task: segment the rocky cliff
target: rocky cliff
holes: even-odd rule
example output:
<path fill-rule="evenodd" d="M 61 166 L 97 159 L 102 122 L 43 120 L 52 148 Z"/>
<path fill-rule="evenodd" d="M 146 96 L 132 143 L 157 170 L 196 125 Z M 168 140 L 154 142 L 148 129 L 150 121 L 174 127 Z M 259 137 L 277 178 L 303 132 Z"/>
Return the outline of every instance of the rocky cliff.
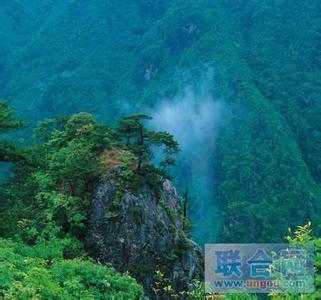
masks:
<path fill-rule="evenodd" d="M 189 239 L 184 230 L 184 222 L 182 216 L 182 210 L 177 192 L 169 180 L 164 180 L 162 192 L 159 196 L 147 186 L 142 187 L 137 193 L 124 192 L 120 195 L 115 177 L 107 175 L 97 188 L 93 202 L 90 223 L 90 229 L 87 239 L 93 257 L 102 263 L 110 263 L 121 272 L 127 271 L 143 284 L 149 296 L 160 299 L 165 299 L 164 290 L 172 289 L 171 293 L 187 292 L 193 279 L 201 280 L 203 265 L 201 252 L 197 245 Z M 159 298 L 157 295 L 164 295 Z"/>

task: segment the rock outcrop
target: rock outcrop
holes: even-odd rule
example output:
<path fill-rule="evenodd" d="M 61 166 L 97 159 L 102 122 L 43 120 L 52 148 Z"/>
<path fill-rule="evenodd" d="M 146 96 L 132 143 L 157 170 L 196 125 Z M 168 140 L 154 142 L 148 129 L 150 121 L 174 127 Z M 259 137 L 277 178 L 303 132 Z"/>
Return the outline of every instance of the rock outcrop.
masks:
<path fill-rule="evenodd" d="M 193 279 L 201 280 L 203 275 L 203 266 L 202 255 L 198 246 L 193 241 L 189 239 L 184 231 L 180 201 L 175 189 L 169 180 L 164 180 L 161 196 L 157 194 L 147 186 L 143 187 L 136 194 L 125 192 L 120 195 L 115 177 L 109 176 L 97 187 L 93 202 L 90 223 L 90 228 L 87 238 L 88 245 L 93 257 L 102 263 L 110 263 L 119 271 L 127 271 L 143 284 L 149 296 L 155 296 L 153 288 L 168 284 L 177 292 L 182 291 L 187 291 L 189 285 Z M 162 282 L 157 284 L 155 274 L 162 274 Z"/>

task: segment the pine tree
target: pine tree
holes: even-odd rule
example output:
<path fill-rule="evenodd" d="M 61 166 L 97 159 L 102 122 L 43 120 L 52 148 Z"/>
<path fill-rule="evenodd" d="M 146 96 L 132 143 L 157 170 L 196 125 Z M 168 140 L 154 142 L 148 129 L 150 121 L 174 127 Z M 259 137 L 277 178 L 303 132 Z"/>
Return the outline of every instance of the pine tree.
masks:
<path fill-rule="evenodd" d="M 170 156 L 177 153 L 179 151 L 179 147 L 173 136 L 167 132 L 150 130 L 145 127 L 143 123 L 144 121 L 153 119 L 149 116 L 144 114 L 134 114 L 126 117 L 120 120 L 118 129 L 117 130 L 118 137 L 125 142 L 126 148 L 135 155 L 137 162 L 136 172 L 143 175 L 150 167 L 153 156 L 153 148 L 158 147 L 162 148 L 165 156 L 164 160 L 160 163 L 164 171 L 167 167 L 175 164 L 175 159 Z"/>

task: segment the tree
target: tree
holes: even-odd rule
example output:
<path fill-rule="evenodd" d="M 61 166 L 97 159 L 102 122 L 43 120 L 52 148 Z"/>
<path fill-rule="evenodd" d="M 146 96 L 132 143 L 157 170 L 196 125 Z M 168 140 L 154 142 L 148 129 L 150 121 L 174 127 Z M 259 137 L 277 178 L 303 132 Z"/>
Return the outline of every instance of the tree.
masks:
<path fill-rule="evenodd" d="M 48 228 L 57 227 L 60 236 L 67 234 L 82 238 L 84 234 L 91 201 L 94 182 L 98 180 L 101 171 L 100 164 L 100 154 L 111 145 L 112 129 L 97 123 L 92 115 L 85 113 L 80 113 L 70 117 L 54 120 L 46 120 L 36 131 L 38 139 L 37 144 L 25 149 L 26 159 L 15 165 L 13 169 L 15 176 L 10 179 L 10 184 L 7 185 L 10 198 L 13 205 L 12 209 L 15 219 L 9 216 L 10 209 L 6 210 L 10 222 L 16 223 L 22 219 L 28 220 L 21 236 L 29 243 L 34 244 Z M 31 233 L 29 238 L 27 232 Z"/>
<path fill-rule="evenodd" d="M 10 109 L 9 108 L 8 103 L 4 101 L 0 101 L 0 134 L 3 134 L 8 132 L 11 130 L 20 128 L 23 124 L 21 122 L 15 119 Z M 16 161 L 20 159 L 21 159 L 22 155 L 20 150 L 13 144 L 7 141 L 1 141 L 0 144 L 0 162 L 5 162 Z"/>
<path fill-rule="evenodd" d="M 10 109 L 9 108 L 8 103 L 4 101 L 1 101 L 0 104 L 0 133 L 5 133 L 13 129 L 15 129 L 20 128 L 22 124 L 21 122 L 16 120 L 13 115 Z"/>
<path fill-rule="evenodd" d="M 131 115 L 124 118 L 120 121 L 120 125 L 118 129 L 119 135 L 121 137 L 125 137 L 126 141 L 126 146 L 130 151 L 134 153 L 137 159 L 137 173 L 140 173 L 141 171 L 142 164 L 144 160 L 148 160 L 150 156 L 150 150 L 147 143 L 147 133 L 142 123 L 145 120 L 149 120 L 152 118 L 144 114 L 134 114 L 136 115 Z"/>
<path fill-rule="evenodd" d="M 155 201 L 157 206 L 159 203 L 164 177 L 169 177 L 166 169 L 170 166 L 175 165 L 175 159 L 171 156 L 179 152 L 179 147 L 173 136 L 167 132 L 159 131 L 155 131 L 148 129 L 144 126 L 144 122 L 153 118 L 144 114 L 134 114 L 126 117 L 120 120 L 116 133 L 120 144 L 136 158 L 136 166 L 134 172 L 130 172 L 130 176 L 121 176 L 122 185 L 124 190 L 128 189 L 135 190 L 146 183 L 151 189 L 151 194 L 155 193 Z M 162 159 L 159 166 L 155 165 L 154 156 L 155 148 L 161 148 L 162 152 L 161 157 Z"/>
<path fill-rule="evenodd" d="M 143 175 L 146 170 L 150 168 L 151 162 L 154 156 L 153 153 L 153 148 L 158 147 L 163 148 L 163 154 L 165 154 L 165 158 L 160 164 L 164 169 L 169 166 L 175 164 L 175 159 L 169 156 L 179 152 L 179 147 L 173 136 L 167 132 L 150 130 L 145 127 L 143 123 L 144 121 L 153 119 L 149 116 L 144 114 L 134 114 L 126 117 L 120 120 L 117 132 L 119 138 L 125 140 L 125 144 L 127 149 L 134 154 L 137 159 L 137 165 L 136 172 Z"/>
<path fill-rule="evenodd" d="M 26 159 L 15 165 L 14 170 L 15 175 L 8 186 L 8 193 L 12 202 L 18 204 L 6 210 L 6 217 L 11 231 L 15 231 L 15 224 L 20 223 L 19 235 L 24 242 L 33 245 L 49 232 L 57 232 L 57 236 L 62 237 L 70 235 L 80 240 L 85 236 L 94 186 L 102 174 L 111 170 L 102 163 L 105 153 L 115 150 L 120 171 L 117 177 L 118 195 L 127 190 L 135 191 L 143 185 L 149 185 L 158 205 L 163 179 L 166 175 L 165 168 L 174 163 L 174 159 L 169 156 L 178 151 L 178 146 L 171 135 L 165 132 L 158 132 L 146 129 L 142 121 L 152 119 L 145 115 L 135 115 L 127 117 L 120 121 L 119 129 L 115 130 L 104 125 L 97 123 L 94 117 L 87 113 L 80 113 L 67 118 L 55 120 L 45 120 L 37 130 L 38 143 L 26 150 Z M 153 164 L 153 147 L 162 147 L 166 156 L 160 167 Z"/>

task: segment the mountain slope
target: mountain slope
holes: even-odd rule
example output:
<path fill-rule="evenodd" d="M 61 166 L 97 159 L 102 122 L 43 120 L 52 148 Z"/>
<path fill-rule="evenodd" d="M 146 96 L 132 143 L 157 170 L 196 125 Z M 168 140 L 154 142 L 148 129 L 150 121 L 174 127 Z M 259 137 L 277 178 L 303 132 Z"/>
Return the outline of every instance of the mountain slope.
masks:
<path fill-rule="evenodd" d="M 10 25 L 16 17 L 8 16 L 7 11 L 21 9 L 21 27 L 5 26 L 1 31 L 4 55 L 0 62 L 0 85 L 1 97 L 8 98 L 21 115 L 34 120 L 53 115 L 63 115 L 85 110 L 95 113 L 100 119 L 111 120 L 125 111 L 153 107 L 165 97 L 170 99 L 187 84 L 196 89 L 209 70 L 215 75 L 207 81 L 213 98 L 223 99 L 227 113 L 213 152 L 215 156 L 214 170 L 216 174 L 212 187 L 217 194 L 213 201 L 222 208 L 223 225 L 220 238 L 210 233 L 204 239 L 211 242 L 215 239 L 235 241 L 281 241 L 288 227 L 305 223 L 309 218 L 319 227 L 321 165 L 319 150 L 321 143 L 321 129 L 319 121 L 321 115 L 320 48 L 321 2 L 316 0 L 305 2 L 291 2 L 283 0 L 265 1 L 195 1 L 154 1 L 150 0 L 118 1 L 37 1 L 31 6 L 18 2 L 6 2 L 0 8 L 0 13 Z"/>

